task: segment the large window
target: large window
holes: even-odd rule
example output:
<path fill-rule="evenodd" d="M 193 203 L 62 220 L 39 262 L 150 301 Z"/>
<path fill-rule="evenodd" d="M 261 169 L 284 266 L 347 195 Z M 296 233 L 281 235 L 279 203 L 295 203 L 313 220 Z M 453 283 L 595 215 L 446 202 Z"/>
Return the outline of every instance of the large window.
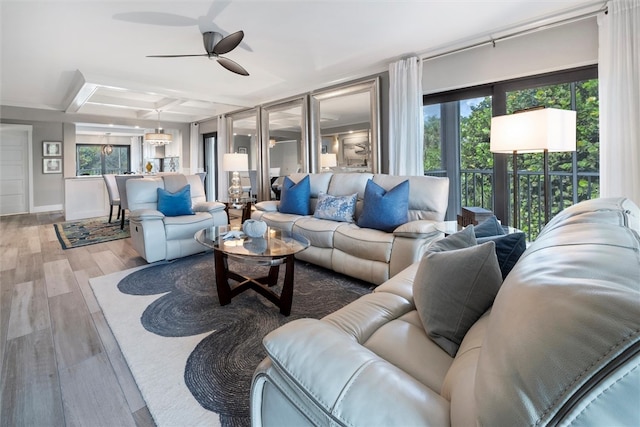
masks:
<path fill-rule="evenodd" d="M 112 174 L 121 174 L 130 171 L 130 146 L 126 145 L 113 145 L 110 154 L 107 150 L 103 150 L 104 145 L 86 144 L 76 144 L 76 176 Z"/>
<path fill-rule="evenodd" d="M 599 197 L 599 118 L 597 68 L 594 66 L 445 93 L 425 96 L 423 111 L 425 131 L 424 152 L 425 172 L 430 175 L 449 177 L 452 185 L 447 219 L 455 219 L 462 206 L 478 206 L 493 210 L 504 223 L 512 224 L 511 214 L 513 197 L 511 161 L 509 155 L 493 155 L 489 149 L 490 121 L 492 115 L 510 114 L 518 110 L 541 106 L 577 110 L 577 151 L 573 153 L 550 153 L 551 201 L 551 216 L 555 215 L 566 207 L 586 199 Z M 542 154 L 524 154 L 518 156 L 519 202 L 519 221 L 517 227 L 527 232 L 529 239 L 534 240 L 543 226 L 544 211 L 542 201 L 543 163 Z"/>

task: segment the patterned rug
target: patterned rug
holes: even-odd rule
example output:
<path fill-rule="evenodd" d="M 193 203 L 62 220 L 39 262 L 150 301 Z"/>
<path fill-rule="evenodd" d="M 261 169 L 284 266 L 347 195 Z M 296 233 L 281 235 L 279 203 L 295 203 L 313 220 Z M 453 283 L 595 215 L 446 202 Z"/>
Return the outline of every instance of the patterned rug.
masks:
<path fill-rule="evenodd" d="M 266 355 L 261 340 L 267 333 L 292 320 L 305 317 L 321 318 L 372 290 L 372 285 L 296 260 L 294 294 L 291 315 L 285 318 L 271 302 L 251 290 L 234 297 L 229 305 L 220 307 L 215 289 L 213 256 L 210 252 L 176 261 L 91 279 L 90 283 L 155 421 L 160 426 L 193 425 L 250 426 L 249 393 L 253 372 Z M 251 277 L 263 276 L 267 267 L 242 264 L 230 259 L 229 268 Z M 280 282 L 285 273 L 281 267 Z"/>
<path fill-rule="evenodd" d="M 108 217 L 101 217 L 75 221 L 71 221 L 53 224 L 59 241 L 63 249 L 75 248 L 100 243 L 127 238 L 130 237 L 128 220 L 125 220 L 125 225 L 123 230 L 120 229 L 120 220 L 112 220 L 112 223 L 108 223 Z"/>

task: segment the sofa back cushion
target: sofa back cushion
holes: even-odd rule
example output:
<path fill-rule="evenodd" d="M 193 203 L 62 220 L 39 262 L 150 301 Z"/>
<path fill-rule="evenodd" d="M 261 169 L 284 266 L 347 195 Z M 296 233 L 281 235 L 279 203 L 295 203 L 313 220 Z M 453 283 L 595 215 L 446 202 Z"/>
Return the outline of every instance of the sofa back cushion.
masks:
<path fill-rule="evenodd" d="M 387 191 L 395 187 L 403 181 L 408 180 L 410 184 L 408 221 L 424 219 L 438 221 L 444 220 L 448 204 L 449 179 L 429 176 L 397 176 L 384 174 L 360 173 L 336 173 L 327 172 L 323 173 L 295 173 L 288 176 L 294 182 L 298 182 L 303 178 L 308 175 L 310 179 L 310 203 L 311 213 L 315 212 L 318 196 L 321 191 L 334 196 L 343 196 L 358 193 L 355 218 L 358 219 L 362 211 L 364 195 L 367 181 L 371 179 Z"/>
<path fill-rule="evenodd" d="M 194 174 L 192 175 L 185 175 L 186 180 L 191 190 L 191 196 L 192 204 L 202 203 L 207 201 L 206 196 L 204 185 L 202 179 L 199 175 Z"/>
<path fill-rule="evenodd" d="M 561 219 L 551 222 L 524 254 L 506 279 L 494 303 L 485 338 L 479 357 L 475 385 L 478 425 L 545 425 L 570 424 L 580 416 L 586 424 L 615 425 L 638 424 L 638 383 L 640 340 L 640 236 L 621 221 L 626 214 L 623 208 L 599 200 L 583 202 L 564 211 Z"/>
<path fill-rule="evenodd" d="M 131 179 L 126 182 L 126 194 L 127 194 L 129 210 L 132 211 L 142 209 L 146 209 L 157 210 L 157 204 L 158 198 L 157 193 L 157 189 L 160 188 L 164 189 L 164 181 L 158 177 L 148 177 L 150 178 Z"/>
<path fill-rule="evenodd" d="M 185 187 L 188 183 L 186 176 L 182 174 L 167 174 L 161 176 L 164 182 L 164 189 L 169 192 L 174 193 L 179 191 Z"/>
<path fill-rule="evenodd" d="M 448 198 L 449 182 L 448 178 L 443 178 L 427 176 L 400 176 L 381 174 L 377 174 L 373 176 L 373 181 L 388 191 L 403 181 L 408 180 L 410 184 L 409 203 L 409 221 L 425 219 L 426 220 L 443 221 L 445 217 L 448 204 Z"/>

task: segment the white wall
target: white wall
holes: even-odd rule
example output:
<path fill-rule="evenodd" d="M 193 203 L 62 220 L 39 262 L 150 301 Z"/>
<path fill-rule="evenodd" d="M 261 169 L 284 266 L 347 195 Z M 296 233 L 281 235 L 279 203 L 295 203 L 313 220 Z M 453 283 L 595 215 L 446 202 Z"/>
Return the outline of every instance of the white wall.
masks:
<path fill-rule="evenodd" d="M 490 44 L 448 55 L 423 61 L 423 93 L 428 94 L 538 74 L 588 65 L 596 64 L 598 59 L 598 28 L 596 18 L 592 17 L 583 20 L 497 42 L 495 48 Z"/>

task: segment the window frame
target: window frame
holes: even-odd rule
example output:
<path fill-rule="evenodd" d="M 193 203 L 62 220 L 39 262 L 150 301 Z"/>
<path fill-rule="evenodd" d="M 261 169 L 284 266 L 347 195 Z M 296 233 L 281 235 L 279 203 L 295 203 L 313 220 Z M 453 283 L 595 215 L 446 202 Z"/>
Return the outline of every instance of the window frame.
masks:
<path fill-rule="evenodd" d="M 87 143 L 77 143 L 75 148 L 76 156 L 76 163 L 75 167 L 76 171 L 76 176 L 81 176 L 79 174 L 80 170 L 79 157 L 79 150 L 83 148 L 90 147 L 96 147 L 99 149 L 100 157 L 100 174 L 94 175 L 83 175 L 86 176 L 101 176 L 106 174 L 106 154 L 102 151 L 103 145 Z M 131 170 L 131 146 L 126 144 L 109 144 L 114 148 L 114 152 L 118 149 L 125 149 L 127 153 L 128 164 L 125 171 L 121 171 L 121 173 L 127 172 Z"/>
<path fill-rule="evenodd" d="M 492 96 L 492 117 L 499 116 L 506 114 L 506 108 L 507 92 L 557 84 L 562 84 L 593 79 L 598 79 L 598 68 L 597 64 L 585 66 L 540 74 L 436 93 L 423 95 L 423 105 L 455 103 L 462 100 L 486 96 Z M 459 119 L 459 110 L 456 117 L 452 110 L 448 114 L 454 115 L 455 121 L 449 120 L 445 122 L 445 111 L 441 108 L 441 141 L 443 165 L 450 182 L 449 206 L 446 217 L 449 220 L 455 220 L 457 213 L 461 211 L 460 176 Z M 511 154 L 494 154 L 493 183 L 493 212 L 500 218 L 509 218 L 510 211 L 509 204 L 512 197 L 509 178 L 508 165 L 511 160 Z"/>

